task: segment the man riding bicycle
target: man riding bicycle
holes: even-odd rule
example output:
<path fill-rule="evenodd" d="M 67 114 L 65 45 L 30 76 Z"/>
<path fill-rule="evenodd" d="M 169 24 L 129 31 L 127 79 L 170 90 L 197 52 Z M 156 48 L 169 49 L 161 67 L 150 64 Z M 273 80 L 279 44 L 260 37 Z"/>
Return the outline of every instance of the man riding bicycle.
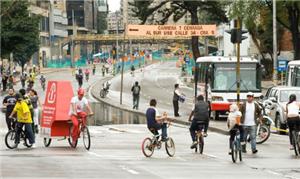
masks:
<path fill-rule="evenodd" d="M 70 112 L 69 113 L 71 119 L 73 124 L 72 137 L 74 143 L 77 141 L 78 137 L 79 123 L 78 119 L 80 118 L 81 119 L 83 124 L 85 124 L 86 123 L 87 113 L 91 115 L 93 114 L 93 112 L 90 106 L 88 101 L 84 96 L 84 90 L 85 89 L 79 88 L 78 92 L 78 96 L 74 96 L 71 100 Z"/>
<path fill-rule="evenodd" d="M 167 123 L 164 122 L 167 120 L 168 120 L 165 112 L 163 116 L 160 116 L 157 109 L 156 110 L 156 105 L 157 103 L 155 99 L 151 99 L 150 102 L 150 106 L 147 110 L 146 112 L 147 124 L 148 129 L 155 135 L 159 135 L 158 130 L 162 129 L 162 141 L 167 141 Z"/>
<path fill-rule="evenodd" d="M 207 136 L 207 132 L 209 120 L 209 105 L 204 101 L 204 97 L 201 95 L 199 95 L 195 104 L 194 108 L 189 117 L 189 121 L 192 121 L 190 128 L 190 134 L 193 142 L 191 146 L 191 149 L 195 148 L 197 144 L 196 137 L 196 131 L 200 130 L 198 126 L 200 125 L 198 124 L 203 124 L 204 126 L 204 136 Z M 193 119 L 194 120 L 191 120 L 192 116 L 194 116 Z"/>

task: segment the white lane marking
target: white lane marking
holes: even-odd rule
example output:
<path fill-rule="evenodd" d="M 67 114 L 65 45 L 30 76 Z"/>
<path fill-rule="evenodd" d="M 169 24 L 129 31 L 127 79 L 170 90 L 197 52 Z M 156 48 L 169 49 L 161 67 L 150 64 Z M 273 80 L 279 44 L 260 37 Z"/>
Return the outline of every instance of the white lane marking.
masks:
<path fill-rule="evenodd" d="M 182 161 L 186 162 L 187 160 L 181 157 L 176 157 L 177 159 Z"/>
<path fill-rule="evenodd" d="M 121 165 L 119 167 L 124 170 L 134 175 L 138 175 L 140 173 L 136 171 L 125 166 Z"/>
<path fill-rule="evenodd" d="M 103 158 L 104 156 L 105 155 L 101 155 L 93 152 L 87 152 L 91 155 L 93 155 L 97 157 Z"/>

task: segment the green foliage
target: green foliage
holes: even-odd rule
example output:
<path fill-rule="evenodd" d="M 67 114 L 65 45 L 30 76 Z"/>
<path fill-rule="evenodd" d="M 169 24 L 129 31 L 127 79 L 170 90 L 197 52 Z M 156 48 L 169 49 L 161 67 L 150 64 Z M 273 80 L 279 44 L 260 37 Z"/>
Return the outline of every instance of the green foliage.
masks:
<path fill-rule="evenodd" d="M 97 33 L 99 34 L 103 34 L 106 29 L 107 31 L 107 19 L 106 21 L 107 13 L 105 12 L 98 12 L 97 20 L 98 22 Z"/>
<path fill-rule="evenodd" d="M 27 1 L 1 1 L 1 46 L 1 58 L 8 58 L 10 53 L 13 53 L 14 60 L 23 66 L 27 62 L 28 62 L 33 54 L 38 51 L 39 47 L 39 17 L 33 15 L 29 16 L 29 12 L 28 9 L 29 5 Z"/>

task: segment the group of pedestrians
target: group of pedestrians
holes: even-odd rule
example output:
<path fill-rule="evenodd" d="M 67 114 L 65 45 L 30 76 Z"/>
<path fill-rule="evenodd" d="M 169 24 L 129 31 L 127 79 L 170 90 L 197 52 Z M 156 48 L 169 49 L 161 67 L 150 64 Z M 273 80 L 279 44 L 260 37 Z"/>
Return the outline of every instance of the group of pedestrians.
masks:
<path fill-rule="evenodd" d="M 37 93 L 34 89 L 30 89 L 27 93 L 23 88 L 16 93 L 14 89 L 10 87 L 8 94 L 3 101 L 3 106 L 7 108 L 5 114 L 8 131 L 12 130 L 16 130 L 15 144 L 18 145 L 20 141 L 20 134 L 22 130 L 23 126 L 25 126 L 25 132 L 28 137 L 30 145 L 31 143 L 35 148 L 35 136 L 39 131 L 39 123 L 40 125 L 39 116 L 39 107 L 41 104 Z"/>

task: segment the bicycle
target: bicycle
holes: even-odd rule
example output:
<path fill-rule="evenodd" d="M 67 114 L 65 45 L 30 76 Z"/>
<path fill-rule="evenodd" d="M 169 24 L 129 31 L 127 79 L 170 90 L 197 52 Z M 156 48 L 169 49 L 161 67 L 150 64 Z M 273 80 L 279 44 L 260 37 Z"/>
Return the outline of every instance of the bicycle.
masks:
<path fill-rule="evenodd" d="M 77 138 L 75 142 L 73 142 L 72 134 L 73 128 L 73 124 L 71 120 L 69 122 L 70 126 L 69 129 L 69 136 L 68 141 L 70 145 L 72 148 L 76 148 L 78 143 L 78 139 L 80 138 L 80 134 L 82 133 L 82 135 L 84 146 L 87 150 L 89 150 L 91 146 L 91 138 L 89 130 L 86 124 L 84 123 L 83 122 L 82 118 L 78 118 L 79 124 L 78 138 Z M 87 117 L 90 116 L 92 115 L 88 115 Z"/>
<path fill-rule="evenodd" d="M 6 146 L 10 149 L 14 149 L 17 148 L 18 144 L 15 143 L 17 128 L 16 130 L 17 124 L 16 127 L 12 130 L 8 131 L 8 132 L 5 137 L 5 142 Z M 24 141 L 24 145 L 28 148 L 31 148 L 32 146 L 32 144 L 30 144 L 29 140 L 26 133 L 23 128 L 21 128 L 20 137 L 20 142 Z"/>
<path fill-rule="evenodd" d="M 198 149 L 200 154 L 204 153 L 203 152 L 204 144 L 204 125 L 203 123 L 199 123 L 198 126 L 198 130 L 196 132 L 196 138 L 197 144 L 195 148 L 195 152 L 197 153 Z"/>
<path fill-rule="evenodd" d="M 153 155 L 154 151 L 155 148 L 159 149 L 162 147 L 162 143 L 165 142 L 165 146 L 166 152 L 170 157 L 173 157 L 175 154 L 175 145 L 173 140 L 170 136 L 166 141 L 162 141 L 161 138 L 162 138 L 161 134 L 157 134 L 159 135 L 153 135 L 153 137 L 152 138 L 148 137 L 143 140 L 142 145 L 142 150 L 143 154 L 147 157 L 151 157 Z M 156 130 L 152 128 L 153 129 L 149 129 L 152 131 Z M 168 128 L 170 126 L 169 124 Z"/>
<path fill-rule="evenodd" d="M 294 151 L 296 156 L 300 155 L 300 131 L 299 126 L 297 129 L 293 130 L 292 134 L 293 140 L 293 145 Z"/>
<path fill-rule="evenodd" d="M 242 148 L 241 144 L 240 133 L 239 129 L 234 129 L 236 130 L 236 134 L 233 141 L 231 145 L 231 154 L 233 163 L 237 163 L 236 162 L 238 158 L 238 154 L 239 156 L 239 160 L 242 161 Z"/>

